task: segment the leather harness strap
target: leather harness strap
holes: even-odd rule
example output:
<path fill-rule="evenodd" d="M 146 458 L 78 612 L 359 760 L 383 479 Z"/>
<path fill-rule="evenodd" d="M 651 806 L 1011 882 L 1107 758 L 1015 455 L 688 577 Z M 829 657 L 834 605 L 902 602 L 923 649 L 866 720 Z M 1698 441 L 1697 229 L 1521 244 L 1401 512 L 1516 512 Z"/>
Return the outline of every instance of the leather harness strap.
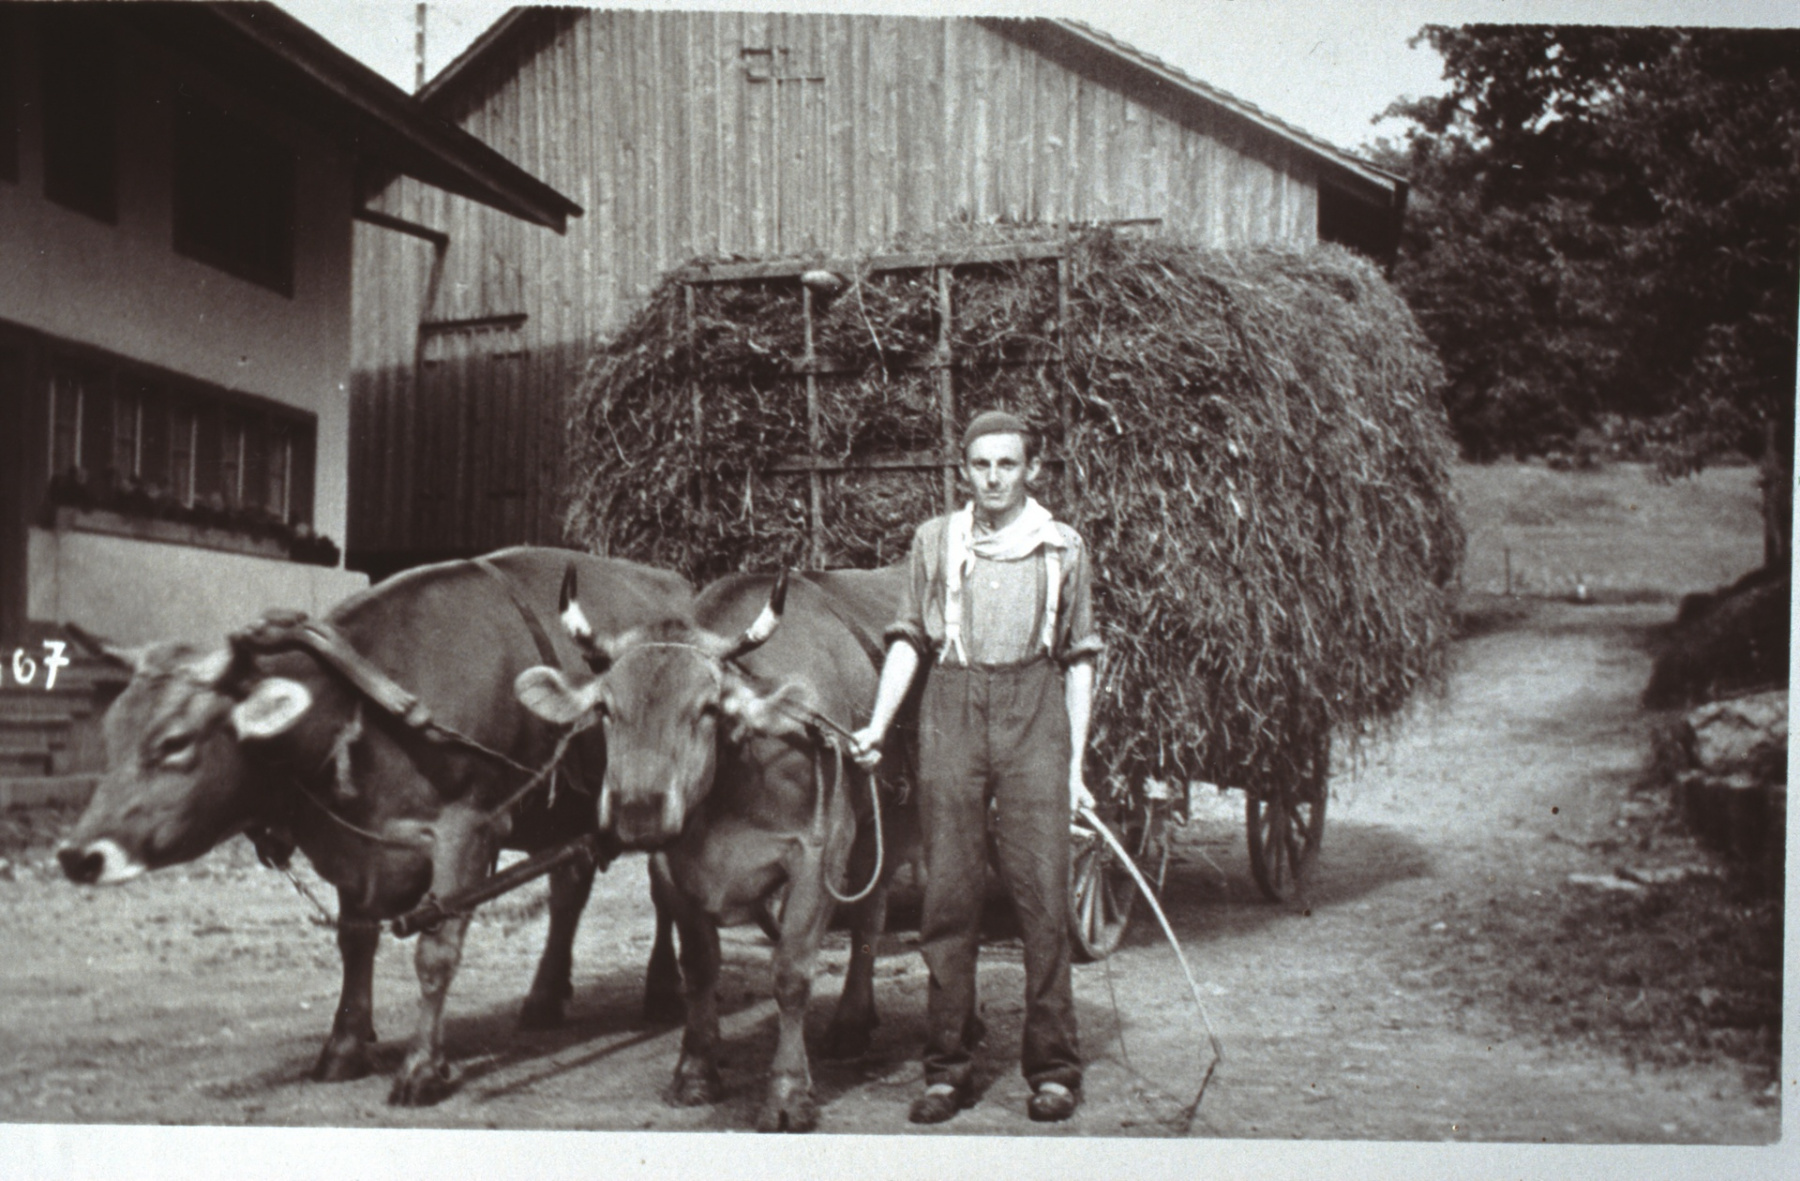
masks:
<path fill-rule="evenodd" d="M 543 663 L 561 669 L 561 663 L 552 644 L 537 615 L 526 601 L 516 580 L 486 558 L 472 559 L 472 563 L 493 579 L 503 588 L 523 619 L 533 639 Z"/>
<path fill-rule="evenodd" d="M 514 605 L 531 635 L 543 664 L 565 671 L 553 645 L 537 614 L 528 603 L 517 580 L 485 557 L 472 559 L 474 564 L 502 587 Z M 578 785 L 586 779 L 581 744 L 564 742 L 570 778 Z M 549 799 L 554 801 L 555 787 L 555 775 L 551 771 Z"/>
<path fill-rule="evenodd" d="M 366 658 L 328 621 L 310 619 L 299 613 L 272 612 L 231 636 L 232 645 L 267 651 L 295 644 L 308 649 L 376 705 L 434 743 L 456 743 L 489 756 L 529 775 L 534 770 L 435 720 L 426 704 Z M 471 562 L 504 589 L 526 626 L 544 663 L 560 668 L 561 663 L 544 628 L 513 577 L 483 558 Z M 578 783 L 582 779 L 579 746 L 569 746 L 568 755 L 575 761 L 571 772 Z"/>

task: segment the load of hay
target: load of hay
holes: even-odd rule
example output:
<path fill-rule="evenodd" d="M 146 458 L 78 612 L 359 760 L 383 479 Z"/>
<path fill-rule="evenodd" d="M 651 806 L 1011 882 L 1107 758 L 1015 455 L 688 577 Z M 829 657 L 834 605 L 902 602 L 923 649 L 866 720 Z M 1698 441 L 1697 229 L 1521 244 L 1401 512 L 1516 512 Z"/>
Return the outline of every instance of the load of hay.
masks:
<path fill-rule="evenodd" d="M 1066 240 L 1063 290 L 1054 258 L 955 267 L 948 343 L 958 427 L 979 409 L 1004 405 L 1042 427 L 1049 460 L 1037 497 L 1085 536 L 1096 558 L 1096 605 L 1108 642 L 1097 691 L 1094 744 L 1111 782 L 1198 778 L 1263 792 L 1302 775 L 1321 735 L 1366 732 L 1443 673 L 1464 540 L 1450 489 L 1451 444 L 1438 395 L 1439 367 L 1404 305 L 1370 264 L 1337 247 L 1209 251 L 1102 230 Z M 854 462 L 895 455 L 941 455 L 939 282 L 931 269 L 860 269 L 813 297 L 814 412 L 809 416 L 802 284 L 793 276 L 723 283 L 665 282 L 639 315 L 595 356 L 571 403 L 570 539 L 591 549 L 672 567 L 701 582 L 728 571 L 793 565 L 872 566 L 902 559 L 915 525 L 943 509 L 942 469 L 893 468 L 826 475 L 818 537 L 813 537 L 810 478 L 795 456 Z"/>

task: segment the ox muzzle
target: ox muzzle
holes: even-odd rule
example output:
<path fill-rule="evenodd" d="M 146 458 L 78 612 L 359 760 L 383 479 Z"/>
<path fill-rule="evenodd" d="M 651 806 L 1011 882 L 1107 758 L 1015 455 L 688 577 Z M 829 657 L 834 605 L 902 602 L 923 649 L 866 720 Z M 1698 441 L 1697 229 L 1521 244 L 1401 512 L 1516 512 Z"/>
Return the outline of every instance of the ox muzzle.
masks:
<path fill-rule="evenodd" d="M 609 786 L 603 790 L 598 806 L 598 824 L 602 831 L 611 830 L 627 847 L 648 848 L 664 844 L 678 837 L 686 820 L 686 810 L 681 793 L 673 789 L 646 798 L 625 802 L 619 802 Z"/>
<path fill-rule="evenodd" d="M 147 869 L 143 862 L 131 857 L 113 840 L 104 838 L 79 845 L 63 845 L 56 850 L 56 857 L 68 880 L 80 885 L 117 884 L 139 876 Z"/>

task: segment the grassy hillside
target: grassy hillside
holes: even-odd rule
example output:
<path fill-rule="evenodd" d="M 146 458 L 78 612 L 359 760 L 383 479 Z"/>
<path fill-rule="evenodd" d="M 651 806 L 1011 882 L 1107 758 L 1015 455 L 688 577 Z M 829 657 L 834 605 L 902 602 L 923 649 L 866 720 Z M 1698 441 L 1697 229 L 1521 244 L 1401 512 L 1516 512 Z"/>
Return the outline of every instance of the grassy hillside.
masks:
<path fill-rule="evenodd" d="M 1712 468 L 1691 479 L 1659 483 L 1649 464 L 1615 464 L 1592 472 L 1561 472 L 1538 465 L 1509 463 L 1456 466 L 1454 473 L 1469 537 L 1463 585 L 1473 593 L 1502 593 L 1506 588 L 1507 553 L 1510 549 L 1512 591 L 1518 595 L 1568 597 L 1584 582 L 1590 598 L 1611 602 L 1673 600 L 1686 593 L 1729 583 L 1762 563 L 1760 495 L 1754 466 Z"/>

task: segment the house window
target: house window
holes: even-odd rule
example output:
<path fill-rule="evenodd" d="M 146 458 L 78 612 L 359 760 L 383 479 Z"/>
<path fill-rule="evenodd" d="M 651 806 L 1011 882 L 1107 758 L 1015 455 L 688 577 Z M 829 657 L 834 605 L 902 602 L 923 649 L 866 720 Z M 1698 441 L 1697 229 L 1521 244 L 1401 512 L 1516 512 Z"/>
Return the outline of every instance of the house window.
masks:
<path fill-rule="evenodd" d="M 87 376 L 73 367 L 60 367 L 51 376 L 49 386 L 50 429 L 49 434 L 49 463 L 52 474 L 81 467 L 82 447 L 81 428 L 90 382 Z"/>
<path fill-rule="evenodd" d="M 46 197 L 66 207 L 110 224 L 117 221 L 117 60 L 106 28 L 83 11 L 60 11 L 47 7 L 40 15 L 44 183 Z"/>
<path fill-rule="evenodd" d="M 174 145 L 174 248 L 180 253 L 290 297 L 293 293 L 295 196 L 295 164 L 292 152 L 260 129 L 192 95 L 182 95 L 176 107 Z"/>
<path fill-rule="evenodd" d="M 70 488 L 77 501 L 128 513 L 192 507 L 227 514 L 247 523 L 261 520 L 310 525 L 315 429 L 311 415 L 120 364 L 108 365 L 58 357 L 50 363 L 47 394 L 49 418 L 48 453 L 52 482 Z"/>

